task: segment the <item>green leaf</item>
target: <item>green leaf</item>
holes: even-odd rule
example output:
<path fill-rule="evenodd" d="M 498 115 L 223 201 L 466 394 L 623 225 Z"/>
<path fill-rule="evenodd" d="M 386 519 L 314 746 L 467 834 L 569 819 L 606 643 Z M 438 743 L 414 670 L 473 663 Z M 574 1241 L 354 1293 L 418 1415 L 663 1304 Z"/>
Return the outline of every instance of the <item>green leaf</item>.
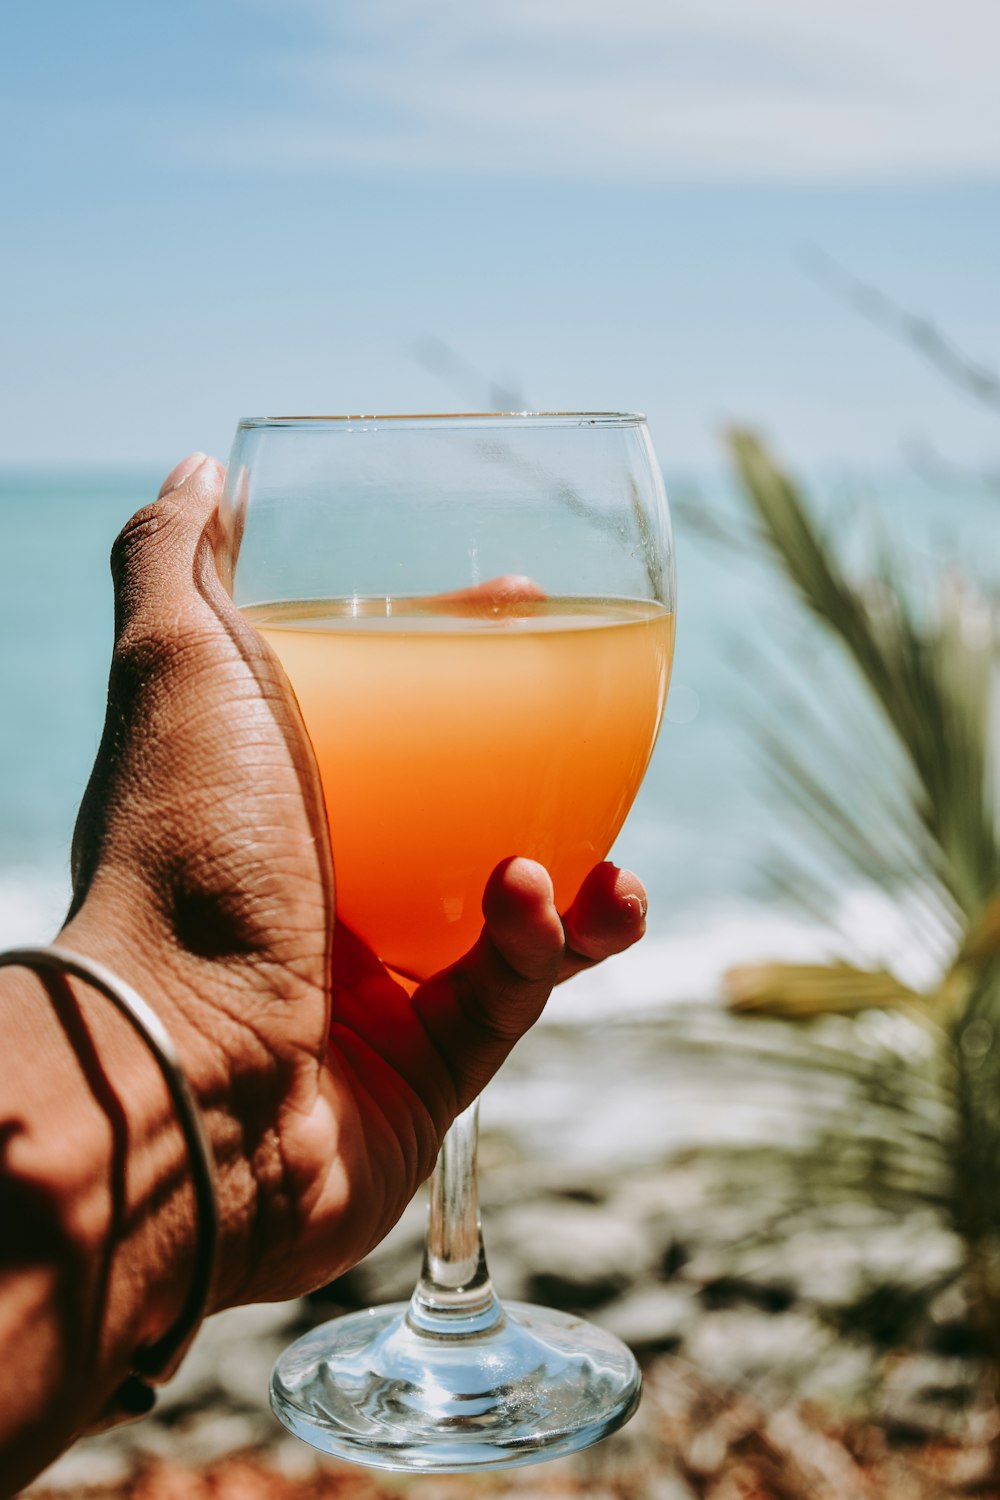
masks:
<path fill-rule="evenodd" d="M 841 645 L 879 709 L 914 777 L 909 793 L 912 811 L 927 836 L 928 877 L 939 881 L 969 922 L 976 920 L 1000 884 L 1000 841 L 997 822 L 993 687 L 998 653 L 997 626 L 991 610 L 969 581 L 951 569 L 942 575 L 935 605 L 917 612 L 910 604 L 889 560 L 883 559 L 878 573 L 855 584 L 831 540 L 821 534 L 798 490 L 752 433 L 735 429 L 728 442 L 742 488 L 758 522 L 765 545 L 807 607 Z M 871 876 L 870 850 L 855 835 L 845 806 L 843 835 L 856 843 L 859 864 Z M 818 821 L 829 820 L 829 807 L 822 808 L 814 786 L 811 795 Z M 794 775 L 801 791 L 808 777 L 802 770 Z M 787 755 L 782 771 L 787 783 L 790 769 Z"/>

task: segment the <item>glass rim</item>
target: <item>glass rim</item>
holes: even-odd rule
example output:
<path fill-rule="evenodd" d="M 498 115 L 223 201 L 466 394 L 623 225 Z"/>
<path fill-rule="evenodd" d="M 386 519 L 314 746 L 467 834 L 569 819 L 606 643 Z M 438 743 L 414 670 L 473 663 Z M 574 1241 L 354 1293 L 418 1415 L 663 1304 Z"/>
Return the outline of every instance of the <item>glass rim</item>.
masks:
<path fill-rule="evenodd" d="M 646 414 L 634 412 L 526 411 L 438 413 L 385 413 L 326 415 L 296 415 L 248 417 L 239 420 L 236 430 L 314 430 L 347 431 L 374 430 L 381 424 L 399 430 L 424 428 L 585 426 L 606 427 L 634 427 L 646 425 Z"/>

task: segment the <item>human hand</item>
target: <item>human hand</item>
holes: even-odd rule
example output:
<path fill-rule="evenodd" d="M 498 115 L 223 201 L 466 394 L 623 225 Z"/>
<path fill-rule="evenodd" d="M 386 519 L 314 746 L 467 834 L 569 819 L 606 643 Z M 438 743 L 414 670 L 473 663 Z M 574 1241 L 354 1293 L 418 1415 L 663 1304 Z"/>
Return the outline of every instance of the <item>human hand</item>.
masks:
<path fill-rule="evenodd" d="M 209 459 L 178 466 L 158 500 L 128 523 L 115 548 L 116 635 L 106 728 L 74 839 L 74 905 L 62 941 L 109 964 L 157 1006 L 174 1036 L 215 1145 L 223 1210 L 215 1305 L 294 1295 L 339 1274 L 385 1235 L 433 1164 L 442 1136 L 456 1113 L 472 1100 L 539 1014 L 555 982 L 633 943 L 644 929 L 645 897 L 635 879 L 604 864 L 591 873 L 569 911 L 559 916 L 546 872 L 528 860 L 510 859 L 496 870 L 484 894 L 484 932 L 469 954 L 409 996 L 347 928 L 333 928 L 333 877 L 324 805 L 313 756 L 291 691 L 273 654 L 234 607 L 216 568 L 228 545 L 217 514 L 223 470 Z"/>

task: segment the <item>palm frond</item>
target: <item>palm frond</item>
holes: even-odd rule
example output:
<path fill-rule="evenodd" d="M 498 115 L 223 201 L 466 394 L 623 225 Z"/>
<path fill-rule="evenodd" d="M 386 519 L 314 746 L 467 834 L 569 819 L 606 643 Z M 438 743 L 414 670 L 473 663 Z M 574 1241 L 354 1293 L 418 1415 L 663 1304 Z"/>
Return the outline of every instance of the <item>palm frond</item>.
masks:
<path fill-rule="evenodd" d="M 731 1010 L 804 1021 L 823 1015 L 850 1017 L 871 1009 L 921 1016 L 936 1040 L 938 1081 L 949 1104 L 939 1140 L 948 1163 L 939 1204 L 964 1241 L 973 1296 L 991 1358 L 1000 1370 L 1000 830 L 997 818 L 997 726 L 995 685 L 1000 658 L 1000 632 L 994 606 L 955 568 L 945 569 L 917 607 L 907 593 L 898 559 L 883 547 L 875 567 L 855 578 L 845 561 L 845 552 L 816 524 L 798 490 L 752 434 L 740 430 L 729 435 L 732 457 L 765 546 L 806 607 L 838 645 L 889 734 L 864 747 L 882 772 L 845 781 L 858 767 L 849 755 L 832 777 L 814 721 L 796 739 L 765 717 L 757 737 L 773 786 L 826 850 L 830 870 L 849 870 L 928 915 L 946 949 L 940 980 L 925 997 L 886 971 L 849 964 L 744 966 L 727 976 Z M 920 1179 L 918 1136 L 907 1130 L 910 1147 L 893 1167 L 904 1167 L 897 1184 L 906 1192 L 908 1154 Z M 891 765 L 895 783 L 886 797 L 886 771 Z"/>
<path fill-rule="evenodd" d="M 763 540 L 804 603 L 840 643 L 871 692 L 913 773 L 913 809 L 927 835 L 935 875 L 970 922 L 976 920 L 1000 883 L 1000 841 L 997 828 L 994 755 L 992 747 L 993 679 L 997 657 L 997 628 L 990 609 L 968 582 L 950 573 L 942 581 L 935 610 L 915 611 L 894 579 L 891 562 L 883 561 L 880 573 L 858 584 L 850 579 L 834 544 L 822 535 L 797 490 L 754 435 L 737 429 L 729 435 L 730 450 L 745 494 L 753 509 Z"/>

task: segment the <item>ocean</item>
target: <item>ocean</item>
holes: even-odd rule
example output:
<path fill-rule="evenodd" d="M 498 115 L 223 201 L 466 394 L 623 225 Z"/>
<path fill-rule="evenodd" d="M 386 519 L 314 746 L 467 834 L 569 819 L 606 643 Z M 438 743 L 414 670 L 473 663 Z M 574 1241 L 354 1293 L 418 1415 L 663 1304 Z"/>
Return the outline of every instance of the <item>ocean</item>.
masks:
<path fill-rule="evenodd" d="M 785 810 L 768 797 L 760 770 L 752 719 L 785 712 L 777 686 L 782 670 L 811 674 L 813 692 L 837 694 L 838 664 L 745 535 L 745 513 L 724 476 L 667 476 L 675 515 L 679 606 L 676 656 L 666 719 L 652 765 L 613 857 L 642 874 L 650 894 L 649 934 L 636 951 L 567 987 L 551 1007 L 558 1020 L 640 1010 L 718 993 L 720 974 L 732 963 L 759 957 L 805 957 L 856 941 L 866 957 L 914 971 L 896 903 L 881 892 L 845 887 L 827 922 L 774 895 L 767 873 L 775 831 L 786 824 Z M 70 833 L 100 736 L 114 616 L 107 554 L 119 527 L 158 489 L 159 473 L 0 474 L 0 931 L 0 945 L 52 939 L 67 904 Z M 894 555 L 906 551 L 915 587 L 932 594 L 932 578 L 947 561 L 981 570 L 996 549 L 1000 496 L 985 483 L 957 477 L 936 484 L 915 473 L 863 479 L 843 473 L 818 476 L 812 486 L 827 524 L 841 527 L 858 557 L 886 540 Z"/>

